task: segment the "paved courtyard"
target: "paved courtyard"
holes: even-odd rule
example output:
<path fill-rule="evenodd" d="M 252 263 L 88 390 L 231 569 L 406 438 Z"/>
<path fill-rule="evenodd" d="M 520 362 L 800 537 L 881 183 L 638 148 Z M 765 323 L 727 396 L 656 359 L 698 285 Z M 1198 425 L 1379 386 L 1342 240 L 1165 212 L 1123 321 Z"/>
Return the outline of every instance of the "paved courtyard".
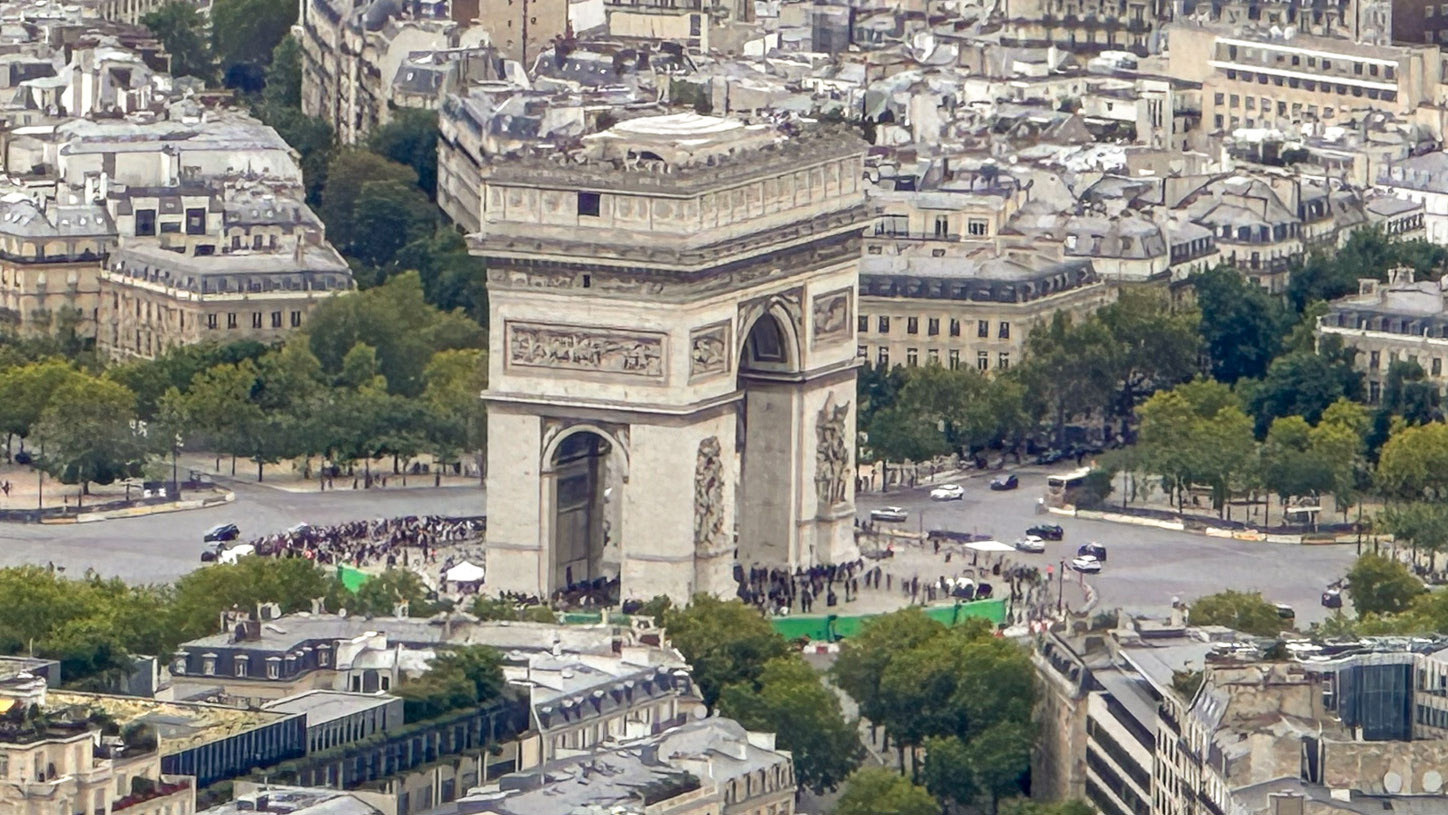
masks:
<path fill-rule="evenodd" d="M 863 520 L 874 507 L 897 506 L 909 509 L 909 520 L 896 526 L 910 531 L 940 529 L 987 534 L 1011 544 L 1029 526 L 1038 522 L 1061 524 L 1066 534 L 1063 542 L 1047 542 L 1046 554 L 1014 555 L 1022 561 L 1056 565 L 1073 557 L 1077 546 L 1091 540 L 1107 545 L 1109 558 L 1102 573 L 1085 578 L 1098 590 L 1101 607 L 1165 615 L 1174 597 L 1186 601 L 1224 589 L 1259 591 L 1270 601 L 1289 604 L 1295 609 L 1300 627 L 1324 618 L 1327 611 L 1320 606 L 1320 595 L 1325 585 L 1343 575 L 1356 555 L 1355 545 L 1284 545 L 1210 538 L 1194 534 L 1036 513 L 1036 500 L 1044 491 L 1047 468 L 1028 467 L 1019 470 L 1020 488 L 1014 491 L 990 492 L 986 476 L 952 480 L 964 484 L 965 496 L 961 501 L 931 502 L 928 485 L 902 491 L 862 494 L 857 501 L 859 515 Z"/>

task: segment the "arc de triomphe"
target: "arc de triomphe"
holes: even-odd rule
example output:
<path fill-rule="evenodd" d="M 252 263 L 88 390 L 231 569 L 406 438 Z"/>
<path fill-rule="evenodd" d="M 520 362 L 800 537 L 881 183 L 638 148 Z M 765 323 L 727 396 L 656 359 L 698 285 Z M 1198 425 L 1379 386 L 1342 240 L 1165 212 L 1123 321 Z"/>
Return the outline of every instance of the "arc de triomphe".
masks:
<path fill-rule="evenodd" d="M 487 587 L 546 596 L 562 588 L 618 575 L 624 599 L 667 595 L 680 602 L 696 592 L 732 595 L 734 564 L 797 567 L 853 559 L 856 293 L 861 232 L 868 219 L 861 182 L 865 144 L 845 130 L 822 127 L 798 133 L 691 113 L 629 120 L 589 137 L 577 151 L 495 159 L 481 168 L 482 230 L 470 242 L 488 266 L 491 325 L 488 390 Z"/>

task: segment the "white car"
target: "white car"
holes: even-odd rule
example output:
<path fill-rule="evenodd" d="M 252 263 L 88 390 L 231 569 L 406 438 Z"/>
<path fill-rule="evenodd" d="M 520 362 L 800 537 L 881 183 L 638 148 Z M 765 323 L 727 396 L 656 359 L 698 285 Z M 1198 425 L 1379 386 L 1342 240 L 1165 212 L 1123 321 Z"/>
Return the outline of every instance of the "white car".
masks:
<path fill-rule="evenodd" d="M 871 520 L 885 522 L 905 522 L 908 518 L 908 510 L 900 507 L 883 507 L 871 511 L 870 516 Z"/>
<path fill-rule="evenodd" d="M 958 484 L 946 484 L 935 488 L 930 493 L 930 500 L 939 501 L 962 500 L 964 495 L 964 488 Z"/>
<path fill-rule="evenodd" d="M 1033 535 L 1028 535 L 1017 540 L 1014 545 L 1015 549 L 1022 552 L 1031 553 L 1044 553 L 1046 548 L 1044 540 L 1041 537 Z"/>
<path fill-rule="evenodd" d="M 1071 568 L 1079 572 L 1086 573 L 1099 573 L 1102 569 L 1102 562 L 1093 556 L 1088 555 L 1084 555 L 1074 558 L 1071 562 Z"/>
<path fill-rule="evenodd" d="M 254 545 L 247 543 L 230 547 L 221 552 L 217 558 L 217 562 L 223 564 L 230 564 L 235 563 L 241 558 L 255 555 L 256 551 Z"/>

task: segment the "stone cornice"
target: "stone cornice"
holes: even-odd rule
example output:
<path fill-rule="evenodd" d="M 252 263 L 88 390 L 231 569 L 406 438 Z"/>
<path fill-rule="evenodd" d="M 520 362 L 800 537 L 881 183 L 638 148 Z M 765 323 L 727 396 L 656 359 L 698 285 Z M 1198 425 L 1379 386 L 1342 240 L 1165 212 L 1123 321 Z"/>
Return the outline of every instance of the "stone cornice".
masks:
<path fill-rule="evenodd" d="M 642 166 L 628 169 L 623 162 L 604 160 L 576 160 L 569 152 L 557 150 L 514 156 L 491 157 L 483 167 L 482 176 L 491 183 L 572 189 L 595 189 L 608 192 L 630 191 L 693 197 L 706 187 L 723 187 L 865 153 L 867 144 L 846 127 L 821 125 L 803 131 L 780 143 L 721 157 L 715 164 L 670 166 L 667 171 L 655 171 Z"/>

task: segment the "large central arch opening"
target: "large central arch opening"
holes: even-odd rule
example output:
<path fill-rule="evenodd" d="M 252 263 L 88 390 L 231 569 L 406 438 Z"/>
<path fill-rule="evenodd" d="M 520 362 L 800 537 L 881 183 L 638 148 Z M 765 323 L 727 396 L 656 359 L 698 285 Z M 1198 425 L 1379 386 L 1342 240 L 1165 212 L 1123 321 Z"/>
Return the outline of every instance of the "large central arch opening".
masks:
<path fill-rule="evenodd" d="M 617 488 L 621 476 L 612 440 L 592 431 L 579 431 L 566 436 L 558 445 L 549 462 L 554 484 L 554 503 L 550 584 L 554 600 L 565 606 L 606 606 L 618 603 L 620 566 Z"/>
<path fill-rule="evenodd" d="M 736 441 L 740 481 L 736 490 L 737 562 L 746 569 L 753 565 L 782 566 L 790 564 L 790 505 L 795 456 L 793 430 L 796 409 L 793 381 L 799 370 L 798 342 L 790 327 L 793 322 L 776 308 L 759 315 L 744 337 L 738 367 L 738 384 L 744 394 L 739 407 Z"/>

